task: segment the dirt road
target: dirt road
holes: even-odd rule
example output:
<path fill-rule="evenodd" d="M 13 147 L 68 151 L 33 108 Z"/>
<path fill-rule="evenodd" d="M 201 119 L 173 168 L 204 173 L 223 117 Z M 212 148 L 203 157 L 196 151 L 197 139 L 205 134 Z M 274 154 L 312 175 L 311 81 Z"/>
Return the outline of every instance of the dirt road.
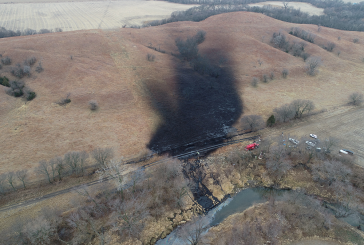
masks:
<path fill-rule="evenodd" d="M 347 149 L 353 151 L 357 159 L 357 163 L 364 168 L 364 107 L 356 107 L 343 106 L 331 109 L 327 112 L 305 119 L 300 122 L 281 127 L 283 132 L 292 136 L 307 136 L 311 133 L 318 135 L 319 140 L 323 140 L 331 136 L 339 139 L 339 145 L 333 148 L 332 154 L 337 154 L 341 148 Z"/>

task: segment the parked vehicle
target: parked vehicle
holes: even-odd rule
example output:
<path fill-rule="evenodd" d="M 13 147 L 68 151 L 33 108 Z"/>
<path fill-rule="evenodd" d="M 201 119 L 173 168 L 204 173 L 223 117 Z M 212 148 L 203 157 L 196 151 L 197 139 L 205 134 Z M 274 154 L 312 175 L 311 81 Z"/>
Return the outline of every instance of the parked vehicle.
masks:
<path fill-rule="evenodd" d="M 310 138 L 311 137 L 315 139 L 317 139 L 317 135 L 313 134 L 310 134 Z"/>
<path fill-rule="evenodd" d="M 247 150 L 252 150 L 259 147 L 259 144 L 255 143 L 253 143 L 248 145 L 244 148 Z"/>
<path fill-rule="evenodd" d="M 305 143 L 310 146 L 313 147 L 316 145 L 315 143 L 310 141 L 306 141 Z"/>
<path fill-rule="evenodd" d="M 289 138 L 289 141 L 292 142 L 292 143 L 297 145 L 298 143 L 299 145 L 299 141 L 295 139 L 291 138 Z"/>
<path fill-rule="evenodd" d="M 338 152 L 340 153 L 348 155 L 349 154 L 350 155 L 354 155 L 354 152 L 351 151 L 346 149 L 342 149 Z"/>

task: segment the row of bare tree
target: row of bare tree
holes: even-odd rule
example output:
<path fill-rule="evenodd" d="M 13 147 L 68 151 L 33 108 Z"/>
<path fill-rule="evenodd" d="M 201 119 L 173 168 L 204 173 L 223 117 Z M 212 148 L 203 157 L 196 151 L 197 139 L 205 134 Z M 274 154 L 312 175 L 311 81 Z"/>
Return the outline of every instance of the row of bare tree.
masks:
<path fill-rule="evenodd" d="M 113 158 L 113 150 L 110 148 L 97 148 L 89 154 L 84 151 L 79 152 L 79 151 L 70 152 L 66 153 L 63 157 L 59 156 L 47 161 L 42 159 L 34 172 L 42 179 L 46 179 L 49 184 L 57 181 L 61 181 L 64 177 L 73 175 L 74 176 L 83 176 L 86 172 L 86 168 L 90 167 L 92 162 L 94 163 L 93 168 L 106 168 L 106 164 Z M 25 169 L 14 172 L 11 172 L 0 175 L 0 194 L 5 194 L 11 190 L 15 191 L 21 186 L 25 189 L 29 183 L 30 171 L 31 170 Z M 91 154 L 92 161 L 90 158 Z"/>

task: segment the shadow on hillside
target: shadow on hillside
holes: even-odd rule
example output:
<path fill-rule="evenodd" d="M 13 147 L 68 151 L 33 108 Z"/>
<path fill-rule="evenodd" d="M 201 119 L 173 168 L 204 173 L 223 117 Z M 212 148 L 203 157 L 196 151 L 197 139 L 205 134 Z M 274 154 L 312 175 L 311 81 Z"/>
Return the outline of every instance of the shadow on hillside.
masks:
<path fill-rule="evenodd" d="M 227 128 L 233 125 L 240 116 L 242 112 L 242 102 L 236 88 L 233 73 L 229 68 L 221 67 L 217 78 L 206 75 L 200 75 L 188 66 L 182 67 L 181 62 L 176 62 L 175 67 L 175 74 L 174 93 L 167 92 L 165 88 L 159 86 L 155 83 L 145 84 L 149 97 L 149 101 L 151 106 L 161 118 L 161 122 L 148 144 L 148 148 L 155 152 L 161 153 L 166 152 L 175 155 L 214 143 L 222 142 L 225 137 Z"/>

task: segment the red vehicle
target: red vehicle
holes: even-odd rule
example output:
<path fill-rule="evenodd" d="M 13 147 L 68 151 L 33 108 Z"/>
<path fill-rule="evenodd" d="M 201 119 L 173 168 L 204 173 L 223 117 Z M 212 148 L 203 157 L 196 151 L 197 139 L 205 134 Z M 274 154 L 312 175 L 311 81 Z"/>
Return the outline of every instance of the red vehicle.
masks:
<path fill-rule="evenodd" d="M 248 145 L 244 148 L 247 150 L 252 150 L 259 147 L 259 144 L 255 143 L 253 143 Z"/>

